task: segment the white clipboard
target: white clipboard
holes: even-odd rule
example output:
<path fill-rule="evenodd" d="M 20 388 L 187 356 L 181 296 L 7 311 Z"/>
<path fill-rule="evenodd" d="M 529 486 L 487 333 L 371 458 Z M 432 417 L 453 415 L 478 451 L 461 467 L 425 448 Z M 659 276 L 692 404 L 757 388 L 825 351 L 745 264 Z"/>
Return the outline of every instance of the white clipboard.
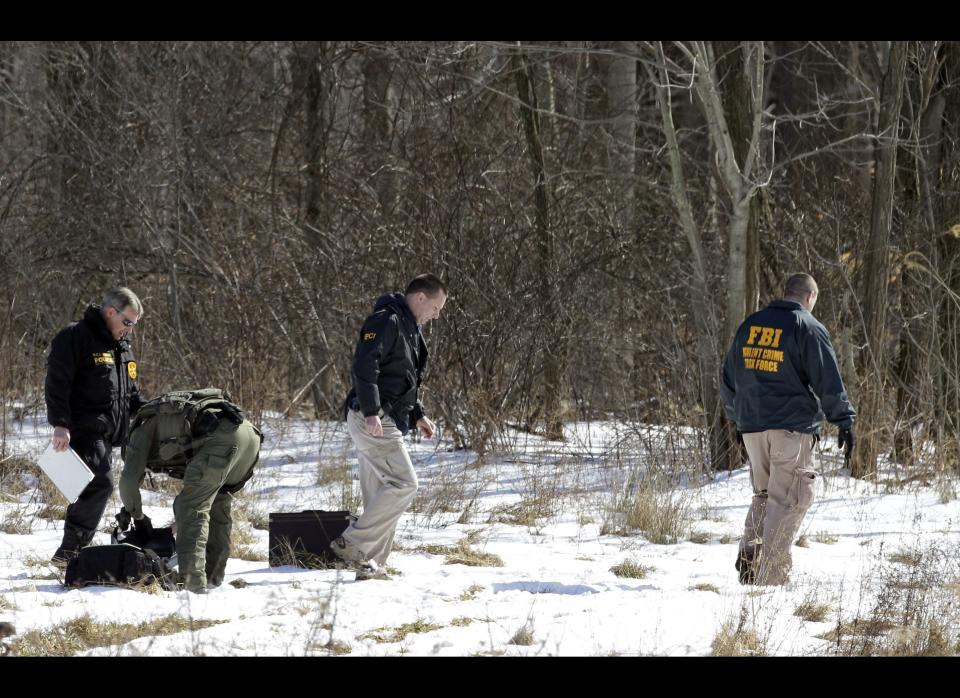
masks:
<path fill-rule="evenodd" d="M 37 462 L 40 467 L 58 489 L 71 504 L 75 503 L 79 496 L 94 477 L 93 473 L 82 459 L 69 447 L 63 451 L 56 451 L 51 442 Z"/>

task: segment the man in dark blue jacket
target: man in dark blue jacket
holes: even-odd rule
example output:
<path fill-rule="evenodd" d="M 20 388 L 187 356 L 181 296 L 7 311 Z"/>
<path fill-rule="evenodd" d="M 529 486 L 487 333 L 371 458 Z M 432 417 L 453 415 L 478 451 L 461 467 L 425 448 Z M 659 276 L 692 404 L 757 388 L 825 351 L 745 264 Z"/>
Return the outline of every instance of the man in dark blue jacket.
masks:
<path fill-rule="evenodd" d="M 445 284 L 433 274 L 424 274 L 412 279 L 403 294 L 395 293 L 384 295 L 374 304 L 374 311 L 363 324 L 355 351 L 352 373 L 353 386 L 345 401 L 348 430 L 357 449 L 363 512 L 330 547 L 336 556 L 358 568 L 357 579 L 386 578 L 381 570 L 391 549 L 397 522 L 415 497 L 418 481 L 402 438 L 414 425 L 429 439 L 437 428 L 425 415 L 419 397 L 419 389 L 427 362 L 427 348 L 420 328 L 429 321 L 438 319 L 448 296 Z"/>
<path fill-rule="evenodd" d="M 840 440 L 848 459 L 853 447 L 854 409 L 849 402 L 828 331 L 811 314 L 818 297 L 818 285 L 809 274 L 795 274 L 788 279 L 783 300 L 777 300 L 747 318 L 737 332 L 724 364 L 720 391 L 727 416 L 735 422 L 750 460 L 754 496 L 747 515 L 736 564 L 741 583 L 785 585 L 792 565 L 790 546 L 814 497 L 817 474 L 813 466 L 813 450 L 824 417 L 838 427 Z"/>
<path fill-rule="evenodd" d="M 54 564 L 63 566 L 93 539 L 113 488 L 110 472 L 112 447 L 126 442 L 130 418 L 142 404 L 137 382 L 138 368 L 127 337 L 142 316 L 142 305 L 137 296 L 127 288 L 120 287 L 107 291 L 102 306 L 91 305 L 87 307 L 82 320 L 69 325 L 54 337 L 48 358 L 45 391 L 48 421 L 54 428 L 52 444 L 60 452 L 71 446 L 93 472 L 94 476 L 77 500 L 67 508 L 62 542 L 52 558 Z"/>

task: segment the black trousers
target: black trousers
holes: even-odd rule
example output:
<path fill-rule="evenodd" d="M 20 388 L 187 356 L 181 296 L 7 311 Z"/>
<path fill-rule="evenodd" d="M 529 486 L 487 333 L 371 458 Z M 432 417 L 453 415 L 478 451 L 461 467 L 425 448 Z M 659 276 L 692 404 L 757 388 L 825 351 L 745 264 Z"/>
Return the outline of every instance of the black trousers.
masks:
<path fill-rule="evenodd" d="M 64 542 L 77 542 L 83 545 L 88 544 L 96 532 L 113 489 L 113 482 L 111 474 L 111 457 L 112 447 L 101 434 L 78 432 L 72 432 L 70 445 L 94 473 L 94 477 L 75 502 L 67 507 L 64 529 Z"/>

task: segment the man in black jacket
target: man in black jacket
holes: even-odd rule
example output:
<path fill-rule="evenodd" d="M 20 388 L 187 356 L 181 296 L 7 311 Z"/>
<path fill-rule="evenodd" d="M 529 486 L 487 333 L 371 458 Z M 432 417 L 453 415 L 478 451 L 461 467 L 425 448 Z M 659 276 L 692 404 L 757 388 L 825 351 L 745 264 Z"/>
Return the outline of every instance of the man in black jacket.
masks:
<path fill-rule="evenodd" d="M 382 296 L 374 305 L 374 311 L 363 324 L 355 352 L 352 372 L 353 386 L 346 400 L 348 430 L 357 449 L 363 512 L 330 547 L 340 559 L 359 567 L 357 579 L 386 578 L 378 568 L 384 564 L 391 549 L 397 522 L 414 498 L 417 490 L 417 478 L 403 441 L 404 435 L 415 425 L 427 439 L 434 435 L 437 427 L 425 415 L 419 397 L 419 389 L 427 361 L 427 348 L 421 333 L 421 326 L 438 318 L 447 298 L 446 285 L 433 274 L 424 274 L 412 279 L 404 294 L 395 293 Z"/>
<path fill-rule="evenodd" d="M 58 333 L 52 341 L 45 384 L 48 421 L 54 428 L 52 443 L 57 452 L 72 447 L 94 473 L 94 477 L 75 502 L 67 508 L 62 542 L 51 560 L 62 567 L 93 539 L 113 488 L 110 472 L 112 447 L 123 444 L 126 440 L 130 417 L 142 404 L 137 383 L 138 369 L 127 337 L 142 316 L 142 305 L 137 296 L 125 287 L 108 290 L 101 306 L 88 305 L 81 321 L 72 323 Z"/>
<path fill-rule="evenodd" d="M 792 564 L 790 548 L 804 516 L 814 499 L 817 474 L 813 467 L 813 450 L 824 417 L 837 427 L 848 459 L 853 447 L 854 409 L 849 402 L 828 331 L 811 314 L 818 297 L 818 285 L 809 274 L 795 274 L 788 279 L 783 300 L 777 300 L 747 318 L 738 330 L 725 360 L 720 388 L 727 416 L 734 421 L 749 456 L 754 497 L 747 515 L 736 564 L 741 583 L 781 585 L 787 582 Z"/>

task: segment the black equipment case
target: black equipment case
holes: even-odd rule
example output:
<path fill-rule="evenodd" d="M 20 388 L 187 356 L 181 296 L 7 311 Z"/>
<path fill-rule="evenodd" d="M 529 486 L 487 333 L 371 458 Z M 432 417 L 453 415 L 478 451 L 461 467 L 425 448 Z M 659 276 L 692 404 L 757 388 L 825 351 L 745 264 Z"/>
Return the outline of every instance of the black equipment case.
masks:
<path fill-rule="evenodd" d="M 352 521 L 357 520 L 356 516 L 347 511 L 306 510 L 301 512 L 289 513 L 269 513 L 269 565 L 273 567 L 287 565 L 296 565 L 309 568 L 324 568 L 332 565 L 337 560 L 329 549 L 330 542 L 340 536 Z"/>

